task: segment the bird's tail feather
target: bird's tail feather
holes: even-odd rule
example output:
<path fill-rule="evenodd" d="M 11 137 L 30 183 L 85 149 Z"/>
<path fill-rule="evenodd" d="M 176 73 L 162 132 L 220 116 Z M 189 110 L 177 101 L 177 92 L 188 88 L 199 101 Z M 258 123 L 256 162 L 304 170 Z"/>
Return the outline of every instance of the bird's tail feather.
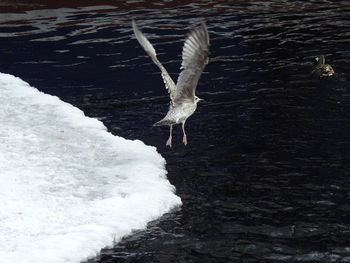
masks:
<path fill-rule="evenodd" d="M 153 126 L 159 126 L 168 125 L 172 125 L 175 123 L 172 121 L 167 119 L 163 119 L 153 124 Z"/>

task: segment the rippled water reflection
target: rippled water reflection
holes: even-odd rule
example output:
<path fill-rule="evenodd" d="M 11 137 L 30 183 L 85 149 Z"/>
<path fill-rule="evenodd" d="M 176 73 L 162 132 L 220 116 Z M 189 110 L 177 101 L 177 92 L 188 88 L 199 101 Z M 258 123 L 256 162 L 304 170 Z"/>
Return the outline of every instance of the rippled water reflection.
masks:
<path fill-rule="evenodd" d="M 348 155 L 350 144 L 349 88 L 350 30 L 350 4 L 346 1 L 235 1 L 234 5 L 223 1 L 180 1 L 165 1 L 154 3 L 139 1 L 104 1 L 90 1 L 88 7 L 84 1 L 62 2 L 31 1 L 30 5 L 23 1 L 0 2 L 0 70 L 20 77 L 45 92 L 56 95 L 84 110 L 86 114 L 101 119 L 112 133 L 131 139 L 140 139 L 148 144 L 155 145 L 167 160 L 170 181 L 175 185 L 184 205 L 181 209 L 150 225 L 149 229 L 127 238 L 112 249 L 102 250 L 101 256 L 90 261 L 110 262 L 350 262 L 350 160 Z M 176 79 L 178 73 L 183 37 L 191 26 L 203 17 L 207 20 L 211 41 L 211 62 L 205 70 L 198 87 L 199 96 L 205 99 L 188 123 L 189 146 L 181 146 L 181 128 L 175 129 L 173 149 L 169 150 L 164 145 L 168 132 L 166 128 L 155 128 L 150 125 L 160 119 L 167 110 L 168 99 L 158 71 L 133 38 L 130 23 L 132 17 L 136 18 L 144 31 L 155 45 L 160 59 Z M 315 55 L 324 54 L 337 73 L 333 79 L 319 79 L 310 75 Z"/>

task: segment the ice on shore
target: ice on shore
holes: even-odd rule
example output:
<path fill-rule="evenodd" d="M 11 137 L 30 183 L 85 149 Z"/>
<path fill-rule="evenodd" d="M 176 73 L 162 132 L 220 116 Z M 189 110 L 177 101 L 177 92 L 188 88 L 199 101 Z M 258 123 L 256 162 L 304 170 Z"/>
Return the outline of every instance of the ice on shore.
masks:
<path fill-rule="evenodd" d="M 2 263 L 77 263 L 97 254 L 101 248 L 111 245 L 125 235 L 130 234 L 132 230 L 145 228 L 147 223 L 181 204 L 180 198 L 174 194 L 174 188 L 166 178 L 165 161 L 154 147 L 146 146 L 142 141 L 132 141 L 110 134 L 100 121 L 84 116 L 82 111 L 54 96 L 44 94 L 20 79 L 11 75 L 0 73 L 0 243 L 0 258 Z"/>

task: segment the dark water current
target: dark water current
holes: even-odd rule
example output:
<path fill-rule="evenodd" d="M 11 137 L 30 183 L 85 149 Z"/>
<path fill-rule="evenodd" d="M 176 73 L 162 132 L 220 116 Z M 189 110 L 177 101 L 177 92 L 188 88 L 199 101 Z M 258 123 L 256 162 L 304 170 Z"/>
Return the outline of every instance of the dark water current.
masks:
<path fill-rule="evenodd" d="M 155 145 L 167 161 L 168 177 L 183 201 L 183 207 L 150 224 L 148 229 L 126 238 L 111 249 L 104 249 L 98 257 L 89 261 L 102 263 L 137 262 L 202 262 L 206 263 L 237 262 L 350 262 L 350 51 L 350 1 L 230 1 L 178 1 L 166 0 L 158 2 L 128 1 L 37 1 L 0 1 L 0 71 L 18 76 L 44 92 L 55 95 L 81 109 L 88 115 L 101 119 L 112 133 L 130 139 L 139 139 L 150 145 Z M 207 66 L 198 86 L 198 95 L 205 100 L 187 122 L 189 144 L 186 148 L 181 144 L 182 136 L 180 126 L 174 130 L 174 148 L 166 149 L 165 144 L 168 134 L 168 128 L 151 126 L 167 112 L 168 98 L 158 70 L 133 38 L 130 23 L 132 17 L 136 18 L 140 26 L 154 44 L 161 60 L 174 78 L 178 76 L 183 37 L 192 25 L 205 18 L 211 39 L 211 63 Z M 310 75 L 315 55 L 324 54 L 337 73 L 336 77 L 321 79 Z"/>

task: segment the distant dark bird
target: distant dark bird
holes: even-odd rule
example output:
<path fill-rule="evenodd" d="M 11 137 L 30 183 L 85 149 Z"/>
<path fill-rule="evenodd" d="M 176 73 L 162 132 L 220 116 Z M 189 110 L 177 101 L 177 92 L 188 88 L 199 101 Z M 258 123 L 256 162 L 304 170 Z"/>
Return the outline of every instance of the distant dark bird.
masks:
<path fill-rule="evenodd" d="M 157 126 L 166 125 L 170 126 L 170 134 L 165 146 L 172 146 L 172 129 L 174 124 L 182 124 L 183 136 L 183 141 L 184 145 L 187 145 L 187 137 L 185 131 L 185 122 L 195 111 L 197 107 L 197 104 L 201 99 L 195 95 L 196 86 L 205 66 L 208 64 L 209 36 L 206 26 L 204 22 L 199 26 L 191 30 L 184 43 L 182 54 L 181 72 L 178 78 L 176 85 L 166 70 L 157 58 L 155 49 L 152 45 L 139 29 L 133 19 L 132 24 L 134 33 L 139 43 L 157 66 L 159 67 L 165 86 L 169 93 L 171 101 L 170 102 L 169 110 L 165 117 L 153 125 Z"/>
<path fill-rule="evenodd" d="M 324 55 L 318 55 L 320 56 L 316 57 L 317 64 L 314 68 L 312 72 L 314 74 L 320 77 L 328 77 L 334 75 L 335 73 L 333 69 L 329 64 L 325 64 L 325 59 Z"/>

